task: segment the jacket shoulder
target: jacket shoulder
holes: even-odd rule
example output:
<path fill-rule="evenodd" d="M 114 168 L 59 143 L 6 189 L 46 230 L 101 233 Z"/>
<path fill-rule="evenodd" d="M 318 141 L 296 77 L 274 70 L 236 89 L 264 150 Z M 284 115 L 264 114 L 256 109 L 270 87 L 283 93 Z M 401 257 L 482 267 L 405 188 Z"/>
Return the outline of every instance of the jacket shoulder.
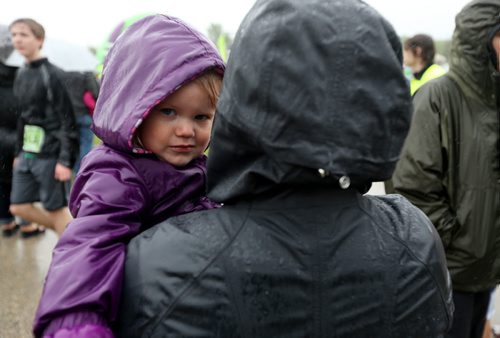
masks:
<path fill-rule="evenodd" d="M 367 196 L 365 207 L 372 216 L 372 218 L 380 230 L 389 234 L 405 248 L 399 258 L 400 271 L 398 284 L 394 286 L 397 297 L 395 305 L 398 313 L 405 314 L 407 309 L 412 306 L 411 303 L 425 295 L 426 301 L 421 304 L 430 317 L 431 313 L 437 323 L 441 323 L 445 326 L 451 326 L 453 307 L 451 281 L 446 265 L 445 253 L 439 235 L 429 219 L 422 211 L 410 203 L 405 197 L 395 194 L 382 196 Z M 401 323 L 419 320 L 410 318 L 401 318 Z M 405 331 L 407 327 L 394 325 L 397 329 Z"/>
<path fill-rule="evenodd" d="M 41 65 L 41 67 L 45 67 L 48 73 L 49 73 L 51 83 L 53 86 L 55 81 L 59 84 L 57 85 L 62 85 L 66 76 L 66 72 L 57 66 L 52 63 L 48 62 L 45 63 Z"/>
<path fill-rule="evenodd" d="M 453 96 L 457 95 L 460 91 L 457 83 L 449 76 L 447 74 L 435 78 L 427 82 L 416 91 L 413 97 L 414 103 L 422 100 L 434 100 L 438 98 Z"/>
<path fill-rule="evenodd" d="M 128 154 L 114 150 L 114 149 L 104 145 L 100 145 L 93 148 L 82 161 L 81 170 L 79 171 L 92 170 L 98 167 L 103 167 L 111 169 L 115 168 L 119 169 L 120 165 L 127 164 L 132 165 L 132 161 L 128 158 Z"/>
<path fill-rule="evenodd" d="M 206 322 L 185 326 L 181 331 L 189 336 L 209 336 L 216 332 L 234 332 L 223 326 L 228 325 L 235 321 L 226 321 L 232 316 L 226 305 L 220 303 L 226 288 L 225 281 L 215 277 L 218 264 L 216 260 L 230 241 L 230 238 L 220 225 L 220 213 L 216 209 L 191 213 L 169 219 L 143 232 L 129 243 L 125 267 L 122 304 L 117 324 L 119 336 L 127 337 L 150 336 L 176 334 L 174 321 L 179 320 L 185 324 L 190 323 L 190 317 L 200 320 L 205 318 Z M 188 295 L 200 289 L 207 293 L 217 289 L 220 297 L 209 297 L 196 306 L 197 315 L 175 318 L 185 307 L 191 307 L 178 300 L 185 295 Z M 224 313 L 225 323 L 214 321 L 214 309 Z M 150 301 L 153 299 L 161 299 L 161 301 Z"/>
<path fill-rule="evenodd" d="M 422 245 L 440 240 L 432 224 L 426 215 L 419 209 L 412 204 L 404 197 L 398 194 L 391 194 L 383 196 L 365 196 L 365 199 L 370 202 L 365 204 L 365 208 L 367 207 L 375 222 L 385 231 L 404 243 L 407 248 L 413 251 L 418 255 Z"/>
<path fill-rule="evenodd" d="M 79 172 L 74 183 L 74 189 L 72 189 L 72 197 L 79 186 L 83 184 L 92 177 L 98 175 L 108 175 L 114 178 L 118 177 L 123 186 L 130 185 L 135 185 L 141 187 L 145 195 L 149 196 L 148 190 L 149 190 L 144 178 L 144 172 L 138 168 L 136 163 L 130 154 L 114 150 L 114 149 L 105 145 L 99 145 L 91 150 L 82 160 Z"/>

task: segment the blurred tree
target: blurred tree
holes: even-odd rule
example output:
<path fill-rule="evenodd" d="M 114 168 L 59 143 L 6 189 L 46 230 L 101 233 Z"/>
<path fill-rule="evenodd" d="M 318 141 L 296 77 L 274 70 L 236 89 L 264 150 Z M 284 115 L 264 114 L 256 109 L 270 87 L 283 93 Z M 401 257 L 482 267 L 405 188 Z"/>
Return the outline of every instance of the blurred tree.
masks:
<path fill-rule="evenodd" d="M 451 48 L 451 40 L 435 40 L 436 52 L 444 56 L 449 60 Z"/>
<path fill-rule="evenodd" d="M 223 29 L 221 24 L 216 23 L 212 23 L 208 28 L 208 35 L 209 39 L 216 43 L 219 37 L 223 32 Z"/>
<path fill-rule="evenodd" d="M 224 31 L 222 25 L 217 23 L 211 23 L 207 30 L 209 39 L 214 42 L 225 62 L 226 61 L 232 44 L 232 38 L 229 33 Z"/>

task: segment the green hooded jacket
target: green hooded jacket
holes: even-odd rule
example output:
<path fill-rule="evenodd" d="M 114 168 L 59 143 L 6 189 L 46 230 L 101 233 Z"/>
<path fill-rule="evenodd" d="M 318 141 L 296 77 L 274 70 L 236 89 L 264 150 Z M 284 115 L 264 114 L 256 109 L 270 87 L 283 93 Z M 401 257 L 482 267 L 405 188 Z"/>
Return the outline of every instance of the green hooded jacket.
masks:
<path fill-rule="evenodd" d="M 500 212 L 499 107 L 497 103 L 499 92 L 499 74 L 496 68 L 497 58 L 492 53 L 491 39 L 496 31 L 500 30 L 500 0 L 477 0 L 469 3 L 456 17 L 456 27 L 453 38 L 449 73 L 423 86 L 414 97 L 414 114 L 411 128 L 393 177 L 394 188 L 426 213 L 437 229 L 445 248 L 448 267 L 455 290 L 473 292 L 484 291 L 495 286 L 500 280 Z"/>

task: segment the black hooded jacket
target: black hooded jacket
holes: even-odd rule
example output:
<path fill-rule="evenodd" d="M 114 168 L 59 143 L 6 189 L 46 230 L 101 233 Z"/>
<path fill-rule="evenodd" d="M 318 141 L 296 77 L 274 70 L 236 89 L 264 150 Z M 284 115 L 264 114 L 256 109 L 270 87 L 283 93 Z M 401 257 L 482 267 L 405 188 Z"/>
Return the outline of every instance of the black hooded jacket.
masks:
<path fill-rule="evenodd" d="M 17 136 L 16 127 L 19 114 L 19 104 L 13 93 L 13 85 L 17 69 L 17 67 L 8 66 L 1 62 L 0 63 L 0 182 L 11 182 L 12 178 L 12 166 L 15 152 Z"/>
<path fill-rule="evenodd" d="M 222 208 L 173 218 L 144 232 L 129 243 L 121 311 L 115 330 L 120 337 L 210 336 L 233 337 L 441 337 L 451 322 L 451 288 L 442 246 L 435 230 L 425 215 L 403 198 L 395 195 L 379 197 L 362 195 L 373 181 L 383 181 L 391 176 L 410 123 L 411 105 L 408 86 L 402 73 L 400 41 L 392 28 L 378 13 L 361 1 L 343 0 L 259 0 L 246 16 L 235 38 L 227 68 L 214 127 L 208 166 L 209 197 L 225 204 Z"/>

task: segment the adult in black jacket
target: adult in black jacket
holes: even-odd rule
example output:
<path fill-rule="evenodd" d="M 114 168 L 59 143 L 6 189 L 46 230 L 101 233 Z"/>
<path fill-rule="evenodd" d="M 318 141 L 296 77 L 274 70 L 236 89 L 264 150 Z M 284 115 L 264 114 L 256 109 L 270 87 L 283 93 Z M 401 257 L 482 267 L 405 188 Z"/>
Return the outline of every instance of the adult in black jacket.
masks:
<path fill-rule="evenodd" d="M 235 38 L 228 64 L 214 128 L 208 164 L 208 197 L 225 204 L 222 208 L 173 218 L 141 234 L 129 243 L 122 303 L 116 330 L 120 337 L 206 336 L 235 337 L 441 337 L 450 325 L 452 312 L 450 284 L 442 246 L 435 230 L 425 215 L 401 196 L 391 195 L 378 197 L 363 195 L 374 181 L 383 181 L 391 176 L 410 123 L 411 105 L 409 90 L 401 69 L 401 44 L 391 25 L 369 6 L 357 0 L 258 0 L 244 20 Z"/>
<path fill-rule="evenodd" d="M 12 235 L 17 228 L 14 222 L 14 217 L 9 213 L 11 187 L 12 183 L 12 166 L 14 158 L 17 135 L 16 129 L 19 110 L 19 105 L 13 93 L 13 85 L 17 67 L 13 67 L 6 65 L 0 61 L 0 224 L 3 235 Z"/>

